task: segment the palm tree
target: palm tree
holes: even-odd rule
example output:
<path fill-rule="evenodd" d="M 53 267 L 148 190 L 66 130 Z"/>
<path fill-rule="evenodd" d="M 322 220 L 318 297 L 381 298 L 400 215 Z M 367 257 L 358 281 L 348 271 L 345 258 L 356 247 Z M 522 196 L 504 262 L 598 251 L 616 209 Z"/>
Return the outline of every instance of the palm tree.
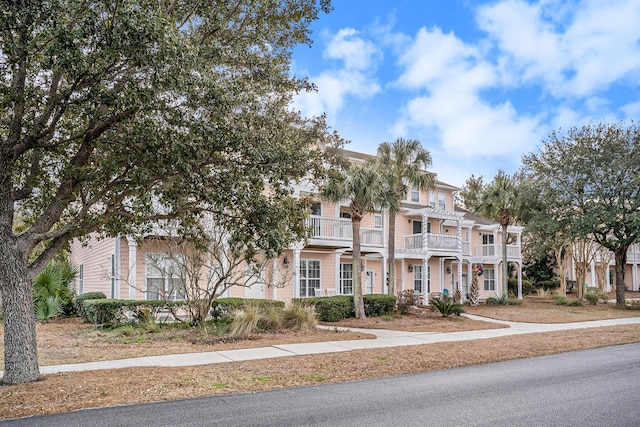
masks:
<path fill-rule="evenodd" d="M 497 221 L 501 225 L 502 231 L 502 295 L 508 294 L 507 234 L 507 228 L 516 217 L 519 207 L 519 200 L 517 188 L 513 179 L 500 170 L 490 185 L 489 184 L 482 195 L 481 195 L 477 211 L 487 217 Z"/>
<path fill-rule="evenodd" d="M 365 163 L 353 164 L 344 170 L 334 172 L 322 192 L 322 196 L 330 202 L 337 203 L 348 201 L 352 221 L 353 257 L 353 295 L 356 318 L 365 318 L 364 306 L 361 267 L 361 243 L 360 228 L 362 219 L 365 214 L 375 212 L 381 205 L 385 204 L 385 198 L 389 193 L 386 188 L 386 183 L 375 163 Z"/>
<path fill-rule="evenodd" d="M 402 201 L 406 199 L 408 192 L 410 188 L 422 191 L 434 188 L 435 182 L 434 175 L 426 172 L 426 168 L 430 167 L 432 161 L 429 151 L 423 148 L 420 142 L 416 140 L 407 140 L 399 138 L 392 143 L 384 142 L 378 148 L 378 162 L 387 180 L 390 191 L 389 198 L 394 202 L 386 207 L 389 213 L 388 245 L 389 249 L 388 264 L 389 283 L 388 293 L 394 296 L 395 276 L 395 250 L 396 216 L 400 209 Z"/>

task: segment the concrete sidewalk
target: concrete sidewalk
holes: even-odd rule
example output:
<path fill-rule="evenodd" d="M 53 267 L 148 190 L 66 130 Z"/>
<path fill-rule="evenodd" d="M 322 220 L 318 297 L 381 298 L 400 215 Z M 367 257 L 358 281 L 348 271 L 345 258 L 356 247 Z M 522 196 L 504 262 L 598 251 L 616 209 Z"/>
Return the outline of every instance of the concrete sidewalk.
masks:
<path fill-rule="evenodd" d="M 347 329 L 376 335 L 375 339 L 354 340 L 275 345 L 275 346 L 210 352 L 166 355 L 73 364 L 45 366 L 40 367 L 41 374 L 48 374 L 66 372 L 152 366 L 158 367 L 191 366 L 292 356 L 329 353 L 344 352 L 361 349 L 368 349 L 418 345 L 445 342 L 484 339 L 520 334 L 536 333 L 597 327 L 634 324 L 640 325 L 640 318 L 627 318 L 558 324 L 538 324 L 500 321 L 472 315 L 462 314 L 471 319 L 504 324 L 507 328 L 445 333 L 439 332 L 410 332 L 375 329 L 364 329 L 349 328 Z M 334 329 L 330 326 L 325 328 Z"/>

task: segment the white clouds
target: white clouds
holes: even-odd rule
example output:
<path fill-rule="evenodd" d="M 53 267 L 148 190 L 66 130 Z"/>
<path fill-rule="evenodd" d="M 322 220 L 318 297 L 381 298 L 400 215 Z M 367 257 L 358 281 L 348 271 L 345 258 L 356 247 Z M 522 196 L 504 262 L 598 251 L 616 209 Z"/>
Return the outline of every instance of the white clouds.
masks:
<path fill-rule="evenodd" d="M 350 28 L 340 30 L 330 39 L 323 53 L 324 58 L 337 60 L 342 64 L 341 68 L 330 68 L 317 75 L 310 78 L 318 88 L 317 92 L 300 94 L 295 100 L 295 106 L 306 115 L 318 115 L 326 113 L 331 124 L 335 121 L 335 117 L 343 107 L 345 101 L 350 95 L 361 99 L 370 98 L 381 90 L 377 80 L 373 77 L 377 64 L 382 59 L 382 53 L 372 42 L 361 37 L 357 31 Z"/>
<path fill-rule="evenodd" d="M 477 20 L 478 24 L 496 44 L 500 56 L 512 66 L 511 70 L 522 82 L 531 84 L 541 81 L 549 94 L 558 98 L 587 96 L 606 89 L 614 82 L 640 73 L 640 4 L 637 0 L 597 1 L 586 0 L 575 5 L 557 1 L 543 1 L 531 4 L 522 0 L 506 0 L 478 9 Z"/>
<path fill-rule="evenodd" d="M 444 34 L 437 28 L 430 30 L 422 28 L 416 36 L 413 44 L 401 58 L 399 64 L 405 68 L 398 80 L 400 84 L 413 89 L 423 88 L 427 94 L 413 98 L 405 105 L 403 117 L 396 124 L 396 132 L 403 134 L 414 128 L 429 133 L 435 132 L 444 149 L 453 150 L 459 156 L 468 158 L 482 155 L 503 155 L 514 152 L 514 147 L 529 148 L 539 142 L 538 119 L 519 115 L 508 100 L 493 105 L 482 99 L 480 92 L 499 85 L 499 67 L 488 62 L 478 48 L 464 43 L 453 34 Z"/>

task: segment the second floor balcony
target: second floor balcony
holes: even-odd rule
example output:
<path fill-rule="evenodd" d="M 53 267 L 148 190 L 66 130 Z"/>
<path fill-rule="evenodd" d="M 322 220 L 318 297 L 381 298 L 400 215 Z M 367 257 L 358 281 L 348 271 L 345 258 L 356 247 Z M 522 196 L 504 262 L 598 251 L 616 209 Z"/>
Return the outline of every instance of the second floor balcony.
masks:
<path fill-rule="evenodd" d="M 310 238 L 319 240 L 351 242 L 353 235 L 352 224 L 351 219 L 326 217 L 311 215 L 307 220 L 307 225 L 311 230 Z M 366 246 L 383 247 L 384 243 L 384 238 L 383 229 L 379 228 L 368 228 L 364 227 L 360 229 L 361 241 L 361 245 Z"/>
<path fill-rule="evenodd" d="M 444 234 L 421 233 L 404 236 L 405 249 L 425 249 L 446 251 L 455 252 L 459 251 L 459 241 L 458 237 Z"/>

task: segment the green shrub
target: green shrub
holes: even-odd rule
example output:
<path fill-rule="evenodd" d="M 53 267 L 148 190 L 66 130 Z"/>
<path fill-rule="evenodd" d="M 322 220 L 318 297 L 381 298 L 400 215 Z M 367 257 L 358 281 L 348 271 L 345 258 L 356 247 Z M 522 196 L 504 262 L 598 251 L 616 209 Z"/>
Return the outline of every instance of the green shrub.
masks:
<path fill-rule="evenodd" d="M 538 289 L 543 288 L 541 289 L 549 290 L 558 289 L 560 286 L 560 281 L 558 280 L 547 280 L 543 281 L 539 281 L 535 283 L 535 288 Z"/>
<path fill-rule="evenodd" d="M 593 291 L 589 290 L 585 293 L 584 297 L 590 305 L 596 305 L 599 300 L 601 299 L 601 295 L 598 289 L 597 288 Z"/>
<path fill-rule="evenodd" d="M 292 303 L 282 311 L 283 326 L 288 330 L 299 331 L 306 331 L 315 329 L 317 318 L 314 307 L 299 303 Z"/>
<path fill-rule="evenodd" d="M 443 317 L 448 317 L 453 314 L 457 314 L 464 313 L 465 311 L 462 304 L 455 302 L 452 297 L 442 296 L 444 297 L 431 299 L 430 303 L 441 313 Z"/>
<path fill-rule="evenodd" d="M 518 294 L 518 278 L 508 278 L 508 290 L 510 294 L 517 296 Z M 531 281 L 524 279 L 522 281 L 522 295 L 525 296 L 531 293 L 533 289 L 533 285 Z"/>
<path fill-rule="evenodd" d="M 240 310 L 246 306 L 251 304 L 255 304 L 262 308 L 271 305 L 281 308 L 285 308 L 285 302 L 277 300 L 258 299 L 242 298 L 232 297 L 230 298 L 219 298 L 213 301 L 211 307 L 210 312 L 211 316 L 214 321 L 219 321 L 223 316 L 232 314 L 235 311 Z"/>
<path fill-rule="evenodd" d="M 376 317 L 383 316 L 392 312 L 396 305 L 396 297 L 392 295 L 380 294 L 367 294 L 363 296 L 365 313 L 366 317 Z M 355 316 L 355 309 L 354 314 Z"/>
<path fill-rule="evenodd" d="M 247 336 L 256 332 L 260 316 L 260 309 L 258 304 L 247 304 L 232 314 L 233 318 L 230 326 L 229 333 L 232 336 Z"/>
<path fill-rule="evenodd" d="M 144 300 L 103 299 L 93 299 L 83 301 L 83 308 L 85 312 L 85 317 L 88 322 L 98 325 L 112 327 L 129 321 L 129 314 L 131 313 L 135 319 L 137 314 L 144 310 L 148 311 L 147 316 L 155 321 L 159 310 L 171 306 L 177 306 L 184 305 L 184 301 Z"/>
<path fill-rule="evenodd" d="M 522 301 L 515 298 L 510 298 L 506 295 L 504 295 L 500 297 L 490 297 L 486 299 L 485 303 L 488 305 L 492 306 L 513 305 L 519 305 L 523 302 Z"/>
<path fill-rule="evenodd" d="M 257 327 L 261 330 L 270 331 L 278 331 L 282 329 L 284 324 L 283 315 L 283 309 L 275 304 L 269 304 L 271 305 L 266 305 L 260 309 L 260 314 Z"/>
<path fill-rule="evenodd" d="M 314 306 L 319 320 L 329 322 L 336 322 L 346 318 L 353 317 L 353 297 L 348 295 L 337 295 L 339 296 L 307 298 L 298 298 L 293 300 L 293 303 L 299 303 L 308 306 Z"/>
<path fill-rule="evenodd" d="M 566 297 L 561 295 L 558 295 L 553 298 L 556 304 L 559 305 L 567 305 L 567 301 L 568 301 Z"/>
<path fill-rule="evenodd" d="M 85 294 L 77 295 L 73 300 L 73 302 L 76 313 L 87 321 L 89 321 L 86 316 L 83 305 L 84 301 L 88 300 L 99 299 L 106 299 L 106 295 L 101 292 L 90 292 Z"/>
<path fill-rule="evenodd" d="M 126 316 L 122 309 L 123 307 L 122 300 L 108 299 L 96 299 L 92 300 L 85 300 L 83 304 L 84 313 L 87 320 L 92 324 L 106 326 L 114 326 L 127 321 Z"/>
<path fill-rule="evenodd" d="M 407 314 L 410 308 L 416 305 L 418 301 L 417 300 L 414 290 L 410 289 L 406 289 L 406 290 L 398 292 L 397 305 L 398 311 L 402 314 Z"/>

